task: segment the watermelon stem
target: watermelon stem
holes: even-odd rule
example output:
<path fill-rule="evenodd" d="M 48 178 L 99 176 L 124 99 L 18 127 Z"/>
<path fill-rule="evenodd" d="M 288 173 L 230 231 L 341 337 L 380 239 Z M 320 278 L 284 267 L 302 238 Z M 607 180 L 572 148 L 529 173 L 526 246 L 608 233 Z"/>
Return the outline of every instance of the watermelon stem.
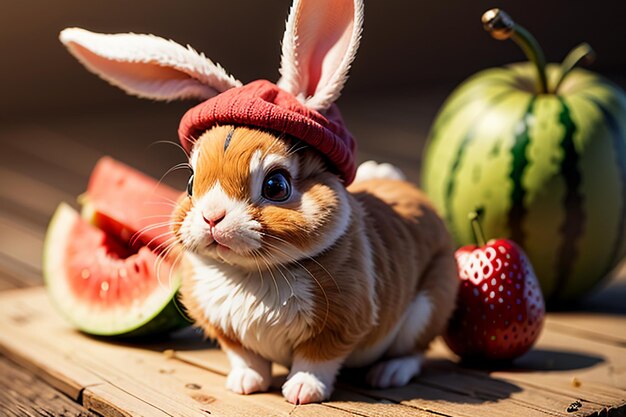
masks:
<path fill-rule="evenodd" d="M 560 77 L 555 85 L 554 91 L 558 93 L 560 87 L 565 79 L 574 68 L 575 67 L 584 60 L 587 63 L 591 63 L 595 58 L 595 52 L 588 43 L 582 43 L 570 51 L 561 64 L 560 73 Z"/>
<path fill-rule="evenodd" d="M 518 44 L 528 58 L 535 66 L 537 73 L 536 87 L 538 94 L 548 94 L 548 89 L 546 71 L 546 63 L 545 56 L 542 49 L 537 41 L 531 33 L 521 26 L 515 23 L 507 13 L 499 9 L 495 8 L 489 10 L 483 14 L 482 21 L 484 28 L 494 39 L 501 40 L 511 39 Z"/>
<path fill-rule="evenodd" d="M 478 246 L 481 247 L 485 245 L 486 241 L 482 227 L 480 223 L 480 214 L 478 210 L 477 211 L 473 211 L 469 213 L 468 218 L 470 221 L 475 240 Z"/>

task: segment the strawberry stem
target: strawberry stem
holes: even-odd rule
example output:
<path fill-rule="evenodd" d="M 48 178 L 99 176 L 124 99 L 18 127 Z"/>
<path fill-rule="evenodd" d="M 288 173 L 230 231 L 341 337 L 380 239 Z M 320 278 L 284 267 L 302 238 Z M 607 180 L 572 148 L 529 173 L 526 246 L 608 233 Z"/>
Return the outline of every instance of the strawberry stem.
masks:
<path fill-rule="evenodd" d="M 469 221 L 470 219 L 472 229 L 474 236 L 476 242 L 479 247 L 485 246 L 486 241 L 482 227 L 480 223 L 480 214 L 478 210 L 476 211 L 472 211 L 468 216 Z"/>
<path fill-rule="evenodd" d="M 495 8 L 489 10 L 483 14 L 482 19 L 484 28 L 494 39 L 501 40 L 511 39 L 520 46 L 527 57 L 535 66 L 537 73 L 536 87 L 538 94 L 544 94 L 548 93 L 547 77 L 545 68 L 546 64 L 544 53 L 535 38 L 523 27 L 515 23 L 507 13 L 499 9 Z"/>

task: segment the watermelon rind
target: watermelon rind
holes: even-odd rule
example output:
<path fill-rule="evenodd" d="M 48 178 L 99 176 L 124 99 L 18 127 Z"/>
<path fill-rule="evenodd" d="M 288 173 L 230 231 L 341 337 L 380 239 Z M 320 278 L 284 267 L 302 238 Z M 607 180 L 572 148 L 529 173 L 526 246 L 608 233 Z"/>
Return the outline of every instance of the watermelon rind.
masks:
<path fill-rule="evenodd" d="M 190 325 L 176 300 L 181 281 L 180 273 L 174 271 L 169 282 L 164 282 L 153 289 L 151 294 L 140 303 L 134 303 L 130 307 L 110 308 L 103 309 L 75 296 L 68 285 L 63 264 L 64 260 L 63 253 L 71 236 L 72 225 L 78 221 L 84 221 L 78 213 L 66 203 L 61 203 L 50 221 L 44 244 L 43 259 L 43 271 L 44 279 L 53 303 L 65 318 L 78 329 L 91 335 L 102 336 L 135 337 L 167 333 Z"/>

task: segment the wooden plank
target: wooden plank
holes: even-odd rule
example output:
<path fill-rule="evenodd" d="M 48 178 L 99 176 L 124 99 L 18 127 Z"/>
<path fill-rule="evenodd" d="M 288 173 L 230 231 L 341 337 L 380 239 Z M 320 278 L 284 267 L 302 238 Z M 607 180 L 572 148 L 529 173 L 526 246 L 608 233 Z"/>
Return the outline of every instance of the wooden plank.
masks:
<path fill-rule="evenodd" d="M 231 393 L 224 388 L 224 375 L 228 370 L 228 364 L 222 352 L 183 332 L 167 342 L 143 345 L 116 344 L 86 337 L 74 331 L 53 312 L 43 290 L 38 288 L 0 294 L 0 350 L 34 370 L 52 384 L 74 398 L 82 397 L 89 408 L 103 415 L 160 415 L 205 415 L 207 410 L 216 415 L 287 415 L 291 413 L 317 413 L 374 416 L 385 410 L 388 415 L 424 415 L 435 413 L 454 416 L 503 415 L 556 416 L 598 414 L 607 410 L 622 412 L 625 401 L 620 401 L 613 388 L 605 383 L 606 392 L 601 390 L 607 366 L 616 366 L 616 373 L 625 361 L 623 348 L 566 335 L 543 333 L 537 352 L 563 351 L 571 345 L 579 355 L 602 351 L 604 362 L 590 364 L 584 369 L 559 369 L 560 363 L 551 364 L 558 369 L 549 369 L 530 354 L 518 361 L 517 368 L 476 375 L 450 363 L 451 369 L 437 368 L 437 355 L 450 361 L 450 353 L 435 345 L 432 358 L 436 366 L 428 366 L 418 380 L 406 387 L 390 390 L 371 390 L 359 385 L 358 380 L 342 379 L 333 400 L 321 405 L 293 408 L 281 398 L 278 388 L 283 381 L 277 377 L 270 393 L 242 397 Z M 581 395 L 547 386 L 545 376 L 569 383 L 572 373 L 578 374 L 584 388 L 600 388 L 598 396 L 590 400 Z M 567 413 L 567 406 L 580 397 L 582 406 L 576 413 Z M 163 349 L 175 349 L 175 355 L 163 355 Z M 277 368 L 277 374 L 285 374 L 285 369 Z M 382 407 L 380 400 L 389 402 Z"/>
<path fill-rule="evenodd" d="M 29 287 L 42 284 L 42 278 L 40 270 L 9 256 L 0 251 L 0 291 L 11 289 Z"/>
<path fill-rule="evenodd" d="M 500 417 L 506 417 L 516 415 L 545 417 L 552 414 L 547 411 L 534 410 L 505 400 L 499 401 L 488 400 L 480 397 L 474 397 L 441 389 L 418 383 L 413 383 L 404 387 L 382 390 L 374 390 L 366 388 L 354 388 L 366 395 L 401 403 L 401 404 L 416 408 L 422 411 L 452 416 L 467 417 L 487 416 Z"/>
<path fill-rule="evenodd" d="M 547 323 L 553 331 L 567 333 L 573 335 L 578 335 L 584 338 L 611 343 L 626 347 L 626 263 L 623 263 L 620 267 L 616 268 L 609 282 L 590 296 L 582 301 L 580 311 L 556 312 L 549 315 Z"/>
<path fill-rule="evenodd" d="M 541 387 L 520 381 L 509 381 L 504 377 L 493 378 L 484 373 L 480 374 L 464 373 L 449 360 L 450 354 L 439 341 L 431 359 L 440 357 L 447 358 L 450 367 L 428 367 L 411 386 L 415 394 L 427 390 L 430 395 L 446 398 L 447 393 L 470 397 L 479 403 L 478 399 L 485 403 L 498 402 L 505 407 L 508 413 L 534 413 L 556 415 L 572 415 L 565 410 L 570 404 L 580 398 L 585 399 L 578 415 L 599 413 L 616 403 L 624 403 L 619 398 L 593 395 L 581 396 L 580 390 L 576 392 L 547 391 Z M 228 361 L 221 351 L 212 349 L 204 350 L 192 349 L 184 344 L 189 340 L 184 337 L 178 345 L 173 345 L 176 357 L 180 359 L 225 375 L 229 369 Z M 385 392 L 354 390 L 354 384 L 348 386 L 343 383 L 340 391 L 352 391 L 382 399 L 397 401 L 397 397 L 387 397 Z M 274 374 L 287 374 L 286 368 L 274 365 Z M 414 403 L 404 399 L 402 404 L 419 408 L 424 404 Z M 350 382 L 358 382 L 358 378 L 353 378 Z M 459 408 L 454 412 L 460 412 Z M 429 411 L 423 408 L 422 411 Z"/>
<path fill-rule="evenodd" d="M 600 409 L 617 406 L 623 408 L 626 412 L 626 391 L 611 385 L 609 381 L 598 376 L 620 366 L 621 354 L 620 350 L 608 352 L 616 357 L 609 355 L 603 358 L 598 357 L 593 350 L 589 351 L 583 347 L 579 352 L 571 352 L 567 346 L 560 344 L 558 350 L 552 342 L 558 343 L 559 335 L 554 335 L 544 332 L 534 349 L 529 353 L 514 362 L 510 368 L 490 371 L 459 366 L 451 361 L 448 350 L 440 339 L 435 342 L 431 348 L 431 366 L 449 372 L 461 372 L 473 375 L 478 378 L 485 378 L 489 381 L 495 379 L 515 384 L 526 389 L 533 389 L 575 399 L 582 399 L 586 402 L 601 406 Z M 477 383 L 476 387 L 484 386 L 484 383 Z"/>
<path fill-rule="evenodd" d="M 13 259 L 26 265 L 30 268 L 41 272 L 41 265 L 44 234 L 42 230 L 34 230 L 14 220 L 9 220 L 4 217 L 0 217 L 0 252 L 8 257 Z"/>
<path fill-rule="evenodd" d="M 8 201 L 13 201 L 18 205 L 29 209 L 40 214 L 44 217 L 49 217 L 57 206 L 62 201 L 66 201 L 70 202 L 75 201 L 76 196 L 55 188 L 51 186 L 39 179 L 32 178 L 16 171 L 10 170 L 0 165 L 0 196 Z"/>
<path fill-rule="evenodd" d="M 29 417 L 43 417 L 58 416 L 81 417 L 95 417 L 95 415 L 30 373 L 25 369 L 9 361 L 4 356 L 0 356 L 0 394 L 0 408 L 2 416 Z"/>
<path fill-rule="evenodd" d="M 162 143 L 158 141 L 151 143 L 142 138 L 130 138 L 122 134 L 116 128 L 115 124 L 125 124 L 130 115 L 111 113 L 106 126 L 101 126 L 95 134 L 92 124 L 67 126 L 61 120 L 59 126 L 51 128 L 33 128 L 29 127 L 17 129 L 12 134 L 18 136 L 2 146 L 7 149 L 4 154 L 0 154 L 0 162 L 6 168 L 23 175 L 35 178 L 45 178 L 45 182 L 52 187 L 73 195 L 78 195 L 86 189 L 90 173 L 98 159 L 107 153 L 122 160 L 134 167 L 158 178 L 172 166 L 187 159 L 185 154 L 177 148 L 179 142 L 172 140 Z M 188 176 L 185 172 L 178 184 L 183 187 Z M 57 131 L 69 129 L 70 134 L 62 134 Z M 170 177 L 164 179 L 164 183 L 171 183 Z M 0 139 L 4 136 L 0 130 Z M 150 120 L 151 126 L 155 120 Z M 37 169 L 31 170 L 34 165 Z"/>
<path fill-rule="evenodd" d="M 504 378 L 497 378 L 486 374 L 481 376 L 471 373 L 467 373 L 454 368 L 450 369 L 435 368 L 426 370 L 419 380 L 423 384 L 443 389 L 450 389 L 463 394 L 483 398 L 490 398 L 494 401 L 501 401 L 506 398 L 506 403 L 514 403 L 537 411 L 546 412 L 552 415 L 566 416 L 572 414 L 566 410 L 570 404 L 581 399 L 582 406 L 577 410 L 578 415 L 585 415 L 602 414 L 612 403 L 600 403 L 588 400 L 578 395 L 566 394 L 554 391 L 549 391 L 526 383 L 509 381 Z"/>
<path fill-rule="evenodd" d="M 626 389 L 626 348 L 621 347 L 591 339 L 562 333 L 555 333 L 547 329 L 542 335 L 537 348 L 517 360 L 516 365 L 522 370 L 530 371 L 539 376 L 552 373 L 560 376 L 569 381 L 576 378 L 583 383 L 588 382 L 604 384 L 624 390 Z"/>
<path fill-rule="evenodd" d="M 351 389 L 340 381 L 330 401 L 323 404 L 331 407 L 362 416 L 378 416 L 429 415 L 433 414 L 409 406 L 397 404 L 387 400 L 364 395 Z M 179 360 L 222 375 L 228 375 L 230 366 L 224 353 L 220 349 L 209 348 L 213 346 L 207 342 L 205 349 L 198 349 L 198 341 L 189 336 L 190 331 L 186 331 L 179 334 L 170 345 L 168 354 Z M 288 370 L 281 365 L 273 364 L 272 372 L 274 376 L 272 383 L 274 390 L 278 392 L 285 380 Z"/>
<path fill-rule="evenodd" d="M 207 409 L 213 415 L 242 415 L 246 416 L 269 415 L 311 415 L 348 416 L 348 412 L 318 404 L 295 409 L 276 392 L 251 396 L 240 396 L 229 391 L 224 386 L 225 380 L 223 376 L 168 357 L 159 351 L 168 346 L 161 346 L 159 350 L 121 343 L 117 344 L 87 337 L 75 331 L 52 311 L 46 294 L 41 288 L 9 291 L 0 295 L 0 350 L 13 359 L 25 364 L 55 386 L 77 400 L 81 393 L 86 406 L 102 415 L 172 415 L 205 416 Z"/>
<path fill-rule="evenodd" d="M 79 399 L 83 388 L 104 383 L 92 373 L 72 363 L 68 358 L 67 346 L 63 347 L 51 348 L 45 343 L 39 343 L 37 338 L 63 337 L 63 333 L 52 335 L 41 329 L 35 329 L 37 323 L 45 323 L 47 319 L 60 320 L 50 306 L 48 298 L 41 287 L 7 291 L 0 294 L 0 341 L 0 352 L 24 367 L 34 372 L 51 385 L 75 400 Z M 66 327 L 61 332 L 72 334 L 76 332 Z M 51 339 L 48 343 L 54 343 Z"/>
<path fill-rule="evenodd" d="M 403 404 L 399 404 L 386 399 L 376 398 L 359 393 L 339 383 L 330 401 L 323 404 L 325 405 L 346 411 L 352 415 L 361 416 L 384 417 L 409 416 L 418 416 L 431 417 L 444 415 L 440 412 L 435 413 L 423 410 Z"/>
<path fill-rule="evenodd" d="M 59 148 L 57 151 L 50 154 L 39 151 L 34 144 L 26 147 L 24 143 L 19 143 L 5 145 L 6 152 L 0 153 L 0 164 L 4 169 L 35 180 L 43 180 L 47 186 L 70 195 L 77 195 L 83 191 L 86 187 L 90 168 L 85 172 L 77 172 L 72 167 L 76 164 L 69 161 L 84 159 L 80 154 L 76 153 L 75 147 Z M 53 159 L 55 155 L 60 153 L 65 153 L 65 158 L 58 160 Z M 69 153 L 68 149 L 73 149 Z"/>
<path fill-rule="evenodd" d="M 615 344 L 619 346 L 626 347 L 626 316 L 620 316 L 608 314 L 596 313 L 554 313 L 549 316 L 546 325 L 551 331 L 576 335 L 589 339 Z"/>
<path fill-rule="evenodd" d="M 25 166 L 37 166 L 37 173 L 52 171 L 48 168 L 43 170 L 33 163 L 44 161 L 55 166 L 60 171 L 73 175 L 77 181 L 84 181 L 95 163 L 102 153 L 88 145 L 88 132 L 74 138 L 58 133 L 54 128 L 38 127 L 27 125 L 0 131 L 0 140 L 5 139 L 2 145 L 8 155 L 18 155 L 17 162 L 23 163 L 30 162 Z M 67 124 L 74 121 L 66 121 Z"/>
<path fill-rule="evenodd" d="M 34 130 L 27 127 L 16 131 L 37 146 L 22 148 L 28 152 L 36 152 L 43 158 L 47 158 L 56 164 L 69 165 L 86 180 L 96 160 L 102 155 L 109 155 L 153 176 L 159 178 L 171 167 L 186 160 L 186 155 L 175 145 L 178 144 L 177 129 L 180 115 L 171 109 L 155 109 L 147 115 L 129 112 L 111 111 L 76 120 L 60 119 L 46 121 L 42 129 L 37 129 L 41 134 L 33 135 Z M 168 177 L 165 182 L 184 190 L 188 174 L 184 173 L 179 177 Z M 81 162 L 72 162 L 68 158 L 78 158 Z M 171 144 L 161 144 L 166 140 Z M 45 153 L 38 149 L 46 149 Z M 72 153 L 66 150 L 72 148 Z M 0 130 L 0 137 L 4 134 Z"/>
<path fill-rule="evenodd" d="M 525 390 L 539 390 L 549 397 L 555 396 L 555 398 L 567 401 L 581 400 L 585 403 L 590 403 L 590 408 L 601 414 L 602 410 L 615 408 L 623 410 L 626 403 L 626 392 L 606 385 L 587 382 L 583 384 L 580 380 L 574 385 L 571 379 L 550 373 L 541 376 L 513 370 L 501 371 L 489 371 L 463 367 L 446 360 L 438 360 L 430 362 L 429 367 L 440 370 L 445 374 L 452 375 L 459 373 L 473 376 L 466 382 L 454 382 L 456 386 L 465 384 L 466 389 L 471 392 L 477 389 L 483 391 L 484 387 L 493 386 L 493 381 L 499 381 L 514 385 Z M 496 385 L 493 393 L 500 393 L 501 389 Z M 435 384 L 443 384 L 447 382 L 443 378 Z M 485 382 L 477 382 L 476 379 L 483 379 Z M 524 402 L 527 398 L 519 398 Z M 467 378 L 461 378 L 462 381 Z"/>

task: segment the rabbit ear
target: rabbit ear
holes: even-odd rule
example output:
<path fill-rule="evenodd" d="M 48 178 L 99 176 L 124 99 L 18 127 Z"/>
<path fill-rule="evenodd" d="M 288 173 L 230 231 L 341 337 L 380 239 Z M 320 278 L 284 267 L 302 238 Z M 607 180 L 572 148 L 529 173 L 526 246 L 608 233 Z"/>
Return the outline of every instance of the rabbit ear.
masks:
<path fill-rule="evenodd" d="M 100 34 L 77 28 L 67 28 L 60 33 L 60 40 L 78 60 L 90 70 L 112 84 L 131 94 L 141 97 L 162 100 L 193 98 L 207 99 L 231 88 L 242 86 L 241 82 L 235 79 L 220 66 L 207 59 L 203 54 L 199 54 L 190 47 L 186 48 L 179 44 L 153 35 L 137 34 Z"/>
<path fill-rule="evenodd" d="M 294 0 L 287 22 L 287 26 L 282 43 L 281 76 L 278 85 L 285 90 L 297 96 L 310 108 L 322 111 L 327 109 L 339 96 L 347 78 L 347 74 L 358 48 L 363 22 L 363 0 Z"/>

